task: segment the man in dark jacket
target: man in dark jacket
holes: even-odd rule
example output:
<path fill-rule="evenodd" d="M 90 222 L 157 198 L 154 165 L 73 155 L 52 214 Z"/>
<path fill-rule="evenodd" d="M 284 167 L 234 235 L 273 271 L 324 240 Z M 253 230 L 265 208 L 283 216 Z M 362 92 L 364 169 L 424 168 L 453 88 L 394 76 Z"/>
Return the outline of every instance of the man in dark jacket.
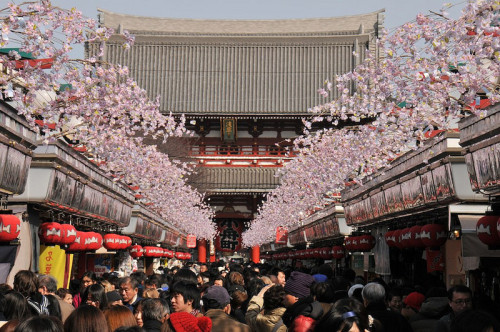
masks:
<path fill-rule="evenodd" d="M 304 332 L 309 331 L 313 331 L 316 323 L 323 315 L 322 305 L 311 296 L 310 288 L 314 282 L 314 278 L 310 275 L 296 271 L 293 271 L 288 279 L 284 288 L 286 294 L 285 297 L 284 304 L 287 309 L 282 317 L 284 323 L 287 327 L 289 332 L 295 332 L 299 331 Z"/>
<path fill-rule="evenodd" d="M 422 304 L 419 312 L 410 318 L 410 323 L 414 332 L 424 332 L 433 331 L 433 327 L 440 318 L 447 313 L 449 307 L 446 289 L 436 288 L 432 288 L 426 294 L 426 299 Z"/>
<path fill-rule="evenodd" d="M 147 332 L 160 332 L 162 324 L 169 318 L 170 313 L 168 304 L 165 300 L 157 298 L 151 298 L 149 299 L 145 299 L 142 303 L 142 311 L 143 329 Z"/>
<path fill-rule="evenodd" d="M 380 322 L 386 332 L 411 332 L 412 329 L 408 321 L 400 314 L 396 312 L 388 310 L 385 304 L 385 288 L 380 284 L 372 282 L 367 284 L 363 289 L 362 292 L 363 301 L 366 308 L 367 313 Z"/>

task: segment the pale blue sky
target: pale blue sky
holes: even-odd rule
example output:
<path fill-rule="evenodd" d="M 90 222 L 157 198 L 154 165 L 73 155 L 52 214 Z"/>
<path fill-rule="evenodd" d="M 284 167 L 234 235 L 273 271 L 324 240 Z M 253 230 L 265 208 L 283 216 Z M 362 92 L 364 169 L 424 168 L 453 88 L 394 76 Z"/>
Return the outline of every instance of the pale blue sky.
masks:
<path fill-rule="evenodd" d="M 109 10 L 114 12 L 144 16 L 169 17 L 175 18 L 248 19 L 275 19 L 329 17 L 360 14 L 374 11 L 385 8 L 386 12 L 385 28 L 391 29 L 415 18 L 418 13 L 427 13 L 431 10 L 438 11 L 444 2 L 458 3 L 457 8 L 461 9 L 464 2 L 435 0 L 301 0 L 252 0 L 248 1 L 238 0 L 148 0 L 137 1 L 125 0 L 52 0 L 53 4 L 66 8 L 75 7 L 80 10 L 88 17 L 96 18 L 98 8 Z M 451 11 L 453 17 L 460 11 L 456 9 Z"/>

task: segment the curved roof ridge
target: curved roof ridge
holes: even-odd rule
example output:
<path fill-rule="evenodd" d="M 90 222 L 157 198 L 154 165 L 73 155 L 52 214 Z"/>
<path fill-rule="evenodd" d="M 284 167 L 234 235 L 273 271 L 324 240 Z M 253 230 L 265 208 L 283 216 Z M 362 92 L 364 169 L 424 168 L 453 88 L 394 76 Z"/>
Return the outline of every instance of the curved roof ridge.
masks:
<path fill-rule="evenodd" d="M 207 19 L 173 18 L 150 17 L 117 13 L 98 8 L 100 19 L 100 23 L 108 27 L 116 29 L 124 29 L 136 31 L 168 32 L 187 33 L 220 34 L 229 34 L 298 33 L 358 31 L 361 25 L 368 31 L 373 31 L 376 25 L 383 25 L 383 17 L 378 16 L 386 11 L 382 9 L 370 13 L 335 17 L 313 18 L 269 19 Z"/>

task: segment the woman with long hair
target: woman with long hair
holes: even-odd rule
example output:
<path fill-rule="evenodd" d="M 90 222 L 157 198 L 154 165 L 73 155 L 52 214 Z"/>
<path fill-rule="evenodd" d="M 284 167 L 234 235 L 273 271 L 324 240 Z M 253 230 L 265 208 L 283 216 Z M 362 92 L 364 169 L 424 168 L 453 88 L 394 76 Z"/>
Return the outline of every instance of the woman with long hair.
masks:
<path fill-rule="evenodd" d="M 7 321 L 16 319 L 20 321 L 23 321 L 28 318 L 32 316 L 28 306 L 28 303 L 25 297 L 19 292 L 12 290 L 4 294 L 5 300 L 4 315 Z"/>
<path fill-rule="evenodd" d="M 108 303 L 104 287 L 99 284 L 92 284 L 85 289 L 82 299 L 82 303 L 93 306 L 102 310 L 107 309 Z"/>
<path fill-rule="evenodd" d="M 104 314 L 97 308 L 93 306 L 87 305 L 82 305 L 75 309 L 70 315 L 67 319 L 64 324 L 64 332 L 108 332 L 108 326 Z"/>
<path fill-rule="evenodd" d="M 110 332 L 114 331 L 120 327 L 127 327 L 138 326 L 135 318 L 132 312 L 127 307 L 119 305 L 115 305 L 108 308 L 104 311 L 104 315 L 106 319 L 109 331 Z"/>

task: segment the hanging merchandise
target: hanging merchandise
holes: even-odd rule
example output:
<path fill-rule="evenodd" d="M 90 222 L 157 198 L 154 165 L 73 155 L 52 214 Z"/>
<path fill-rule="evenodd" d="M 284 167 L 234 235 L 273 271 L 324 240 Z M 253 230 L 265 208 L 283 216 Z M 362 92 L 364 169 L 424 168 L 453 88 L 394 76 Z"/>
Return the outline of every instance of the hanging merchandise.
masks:
<path fill-rule="evenodd" d="M 0 214 L 0 242 L 9 242 L 15 240 L 19 236 L 21 223 L 18 217 L 14 215 L 4 214 Z"/>
<path fill-rule="evenodd" d="M 62 233 L 61 224 L 60 224 L 56 222 L 45 222 L 40 225 L 38 233 L 39 234 L 40 242 L 46 244 L 60 244 L 62 240 Z"/>

